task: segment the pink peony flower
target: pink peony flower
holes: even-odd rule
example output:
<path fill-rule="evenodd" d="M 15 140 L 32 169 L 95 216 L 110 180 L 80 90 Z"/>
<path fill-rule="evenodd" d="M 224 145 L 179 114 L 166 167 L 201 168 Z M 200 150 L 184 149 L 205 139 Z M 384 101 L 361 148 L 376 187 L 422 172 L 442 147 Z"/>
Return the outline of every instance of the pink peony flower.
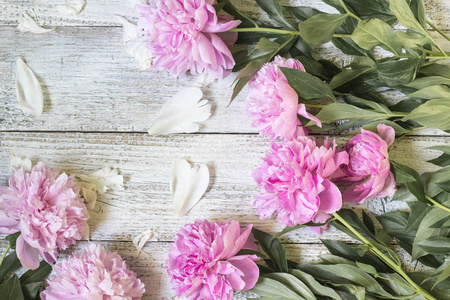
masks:
<path fill-rule="evenodd" d="M 344 200 L 350 202 L 361 203 L 366 199 L 376 196 L 382 198 L 388 196 L 392 197 L 395 192 L 395 181 L 393 173 L 390 170 L 390 165 L 388 153 L 388 147 L 394 142 L 395 136 L 395 132 L 393 128 L 384 124 L 379 124 L 377 127 L 378 134 L 362 129 L 361 133 L 352 138 L 343 148 L 349 153 L 349 165 L 341 167 L 344 175 L 338 183 L 349 184 L 353 184 L 344 191 L 343 196 Z"/>
<path fill-rule="evenodd" d="M 220 222 L 210 223 L 206 220 L 198 220 L 193 224 L 188 224 L 181 228 L 174 242 L 171 246 L 171 252 L 166 255 L 166 268 L 171 279 L 171 283 L 178 296 L 183 296 L 190 300 L 199 299 L 210 300 L 217 299 L 224 300 L 232 299 L 233 290 L 247 290 L 252 288 L 258 280 L 259 270 L 254 262 L 259 258 L 254 255 L 235 255 L 242 249 L 258 249 L 249 237 L 252 226 L 248 225 L 242 232 L 238 222 L 229 220 L 224 223 Z"/>
<path fill-rule="evenodd" d="M 280 145 L 272 142 L 272 151 L 263 158 L 260 167 L 255 170 L 253 176 L 259 187 L 264 191 L 253 199 L 252 205 L 257 208 L 257 212 L 263 220 L 277 214 L 277 220 L 286 226 L 293 226 L 310 222 L 321 223 L 326 221 L 332 213 L 340 209 L 342 204 L 342 196 L 337 186 L 329 180 L 342 164 L 348 164 L 348 156 L 346 152 L 341 150 L 336 150 L 336 145 L 333 140 L 333 146 L 328 138 L 320 147 L 316 140 L 310 137 L 301 136 L 290 141 L 286 141 Z M 315 227 L 321 233 L 322 229 Z"/>
<path fill-rule="evenodd" d="M 125 261 L 115 252 L 107 252 L 102 246 L 91 244 L 85 248 L 83 252 L 79 254 L 75 254 L 67 260 L 59 262 L 53 266 L 53 272 L 47 281 L 48 285 L 44 291 L 40 294 L 41 300 L 82 300 L 80 299 L 93 300 L 99 299 L 106 300 L 140 300 L 145 291 L 144 284 L 139 280 L 134 272 L 130 270 Z"/>
<path fill-rule="evenodd" d="M 237 39 L 237 33 L 226 32 L 238 26 L 241 22 L 229 16 L 217 16 L 213 5 L 216 0 L 157 0 L 149 5 L 142 3 L 137 4 L 137 9 L 140 15 L 138 25 L 149 39 L 149 47 L 154 57 L 153 63 L 156 68 L 167 70 L 178 77 L 182 76 L 189 70 L 194 74 L 209 72 L 217 78 L 224 78 L 230 73 L 235 63 L 232 55 L 227 46 L 233 45 Z"/>
<path fill-rule="evenodd" d="M 314 121 L 319 126 L 321 126 L 321 121 L 311 114 L 307 112 L 304 104 L 298 102 L 298 96 L 293 88 L 290 87 L 284 74 L 280 71 L 278 67 L 285 67 L 297 69 L 305 71 L 304 67 L 298 60 L 292 59 L 286 59 L 280 56 L 276 56 L 273 62 L 266 63 L 249 83 L 249 87 L 246 108 L 247 114 L 254 118 L 253 127 L 257 128 L 261 135 L 271 137 L 272 139 L 283 138 L 290 140 L 298 136 L 303 136 L 308 133 L 308 129 L 304 127 L 298 118 L 298 115 Z"/>
<path fill-rule="evenodd" d="M 81 239 L 86 226 L 87 216 L 87 211 L 79 192 L 80 190 L 73 177 L 65 174 L 60 174 L 56 171 L 49 168 L 44 163 L 40 162 L 28 173 L 21 168 L 14 170 L 9 182 L 9 186 L 0 187 L 0 233 L 10 234 L 21 231 L 16 244 L 17 255 L 23 266 L 29 269 L 36 269 L 39 265 L 39 256 L 49 263 L 57 261 L 58 249 L 64 249 Z"/>

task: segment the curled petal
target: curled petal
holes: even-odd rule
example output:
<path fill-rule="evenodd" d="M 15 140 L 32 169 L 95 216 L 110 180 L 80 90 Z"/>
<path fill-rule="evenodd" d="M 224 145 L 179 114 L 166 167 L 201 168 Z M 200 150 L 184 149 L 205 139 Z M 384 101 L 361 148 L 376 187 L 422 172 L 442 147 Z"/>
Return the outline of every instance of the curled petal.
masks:
<path fill-rule="evenodd" d="M 395 130 L 391 127 L 387 125 L 383 124 L 378 124 L 377 126 L 377 130 L 379 135 L 387 144 L 387 146 L 391 146 L 395 139 Z"/>
<path fill-rule="evenodd" d="M 16 248 L 17 256 L 21 262 L 21 263 L 24 267 L 28 269 L 33 270 L 37 269 L 39 266 L 39 250 L 36 249 L 32 247 L 23 239 L 22 235 L 20 235 L 17 239 L 16 244 Z"/>
<path fill-rule="evenodd" d="M 21 58 L 17 58 L 16 81 L 16 94 L 19 108 L 25 113 L 29 114 L 33 114 L 37 115 L 42 114 L 43 110 L 43 94 L 41 86 L 34 73 Z"/>
<path fill-rule="evenodd" d="M 34 19 L 25 12 L 24 11 L 23 16 L 23 17 L 19 19 L 19 23 L 18 28 L 21 32 L 31 32 L 37 34 L 41 34 L 49 32 L 54 30 L 56 28 L 44 28 L 39 25 Z"/>

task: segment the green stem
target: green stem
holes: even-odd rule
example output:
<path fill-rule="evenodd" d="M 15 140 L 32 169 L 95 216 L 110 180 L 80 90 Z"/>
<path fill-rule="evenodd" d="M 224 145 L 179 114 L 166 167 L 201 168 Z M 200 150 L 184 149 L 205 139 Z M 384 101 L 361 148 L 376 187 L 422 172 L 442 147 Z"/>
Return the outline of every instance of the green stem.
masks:
<path fill-rule="evenodd" d="M 362 235 L 344 219 L 336 212 L 332 215 L 347 228 L 357 237 L 370 248 L 372 252 L 388 265 L 392 269 L 405 279 L 411 286 L 412 288 L 427 299 L 432 300 L 438 300 L 431 295 L 414 282 L 403 270 L 403 269 L 388 257 L 380 250 L 371 244 L 371 242 Z"/>
<path fill-rule="evenodd" d="M 3 261 L 6 256 L 6 255 L 8 252 L 10 248 L 10 247 L 9 243 L 8 245 L 2 256 L 0 260 L 0 267 Z"/>
<path fill-rule="evenodd" d="M 362 19 L 357 16 L 349 11 L 349 10 L 345 4 L 343 0 L 339 0 L 340 3 L 342 7 L 343 7 L 347 14 L 359 21 L 362 21 Z"/>
<path fill-rule="evenodd" d="M 424 196 L 430 201 L 430 202 L 434 204 L 434 206 L 438 207 L 450 213 L 450 208 L 438 202 L 427 195 Z"/>
<path fill-rule="evenodd" d="M 235 28 L 228 31 L 229 32 L 262 32 L 278 34 L 287 35 L 299 35 L 301 34 L 297 31 L 292 31 L 279 29 L 271 28 L 263 28 L 260 27 L 256 28 Z"/>
<path fill-rule="evenodd" d="M 323 108 L 327 105 L 322 105 L 316 104 L 318 105 L 310 104 L 303 103 L 306 107 L 317 108 Z"/>
<path fill-rule="evenodd" d="M 436 31 L 446 39 L 449 41 L 450 41 L 450 37 L 443 32 L 437 27 L 428 20 L 427 19 L 427 24 L 429 25 Z"/>

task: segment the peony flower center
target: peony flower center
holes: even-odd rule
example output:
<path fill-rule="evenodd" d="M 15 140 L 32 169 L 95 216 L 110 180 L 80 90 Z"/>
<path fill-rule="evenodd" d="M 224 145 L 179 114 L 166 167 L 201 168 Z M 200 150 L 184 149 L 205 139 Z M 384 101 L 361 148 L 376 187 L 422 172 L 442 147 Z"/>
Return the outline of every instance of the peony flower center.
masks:
<path fill-rule="evenodd" d="M 368 143 L 361 142 L 355 145 L 348 151 L 349 155 L 349 163 L 348 167 L 355 175 L 364 176 L 376 174 L 379 168 L 380 162 L 384 158 L 379 151 L 375 149 Z"/>

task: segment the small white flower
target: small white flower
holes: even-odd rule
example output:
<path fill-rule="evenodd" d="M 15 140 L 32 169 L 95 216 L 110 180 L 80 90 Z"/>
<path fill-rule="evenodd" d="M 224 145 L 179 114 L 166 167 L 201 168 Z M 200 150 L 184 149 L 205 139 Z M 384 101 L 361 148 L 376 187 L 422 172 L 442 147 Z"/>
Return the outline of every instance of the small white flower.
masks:
<path fill-rule="evenodd" d="M 209 182 L 209 171 L 206 165 L 195 164 L 191 167 L 190 163 L 183 159 L 176 161 L 174 166 L 171 179 L 170 186 L 171 193 L 174 204 L 174 217 L 178 218 L 179 217 L 186 214 L 192 207 L 196 205 L 208 188 Z"/>
<path fill-rule="evenodd" d="M 151 229 L 150 229 L 143 232 L 137 236 L 133 239 L 133 243 L 135 246 L 138 252 L 137 256 L 139 257 L 140 253 L 142 252 L 148 255 L 149 254 L 142 250 L 146 243 L 150 240 L 157 240 L 157 234 Z"/>
<path fill-rule="evenodd" d="M 106 192 L 110 189 L 115 190 L 123 190 L 123 176 L 118 174 L 118 170 L 109 168 L 110 167 L 106 167 L 102 169 L 89 175 L 85 175 L 77 174 L 76 177 L 91 184 L 95 186 L 98 193 L 102 194 Z"/>
<path fill-rule="evenodd" d="M 19 107 L 24 113 L 37 115 L 42 114 L 43 110 L 43 94 L 42 89 L 38 80 L 33 72 L 21 58 L 17 58 L 16 81 L 16 95 Z"/>
<path fill-rule="evenodd" d="M 18 29 L 22 32 L 31 32 L 37 34 L 41 34 L 49 32 L 54 30 L 56 28 L 44 28 L 39 25 L 32 17 L 25 12 L 24 11 L 23 16 L 23 17 L 19 19 Z"/>
<path fill-rule="evenodd" d="M 166 102 L 147 133 L 154 135 L 159 134 L 184 133 L 189 133 L 196 132 L 200 129 L 198 122 L 206 121 L 211 116 L 211 105 L 207 104 L 208 100 L 202 100 L 203 94 L 200 88 L 196 87 L 189 87 L 179 92 Z"/>
<path fill-rule="evenodd" d="M 26 172 L 31 172 L 32 168 L 32 161 L 27 158 L 25 158 L 17 157 L 12 154 L 10 167 L 13 169 L 17 169 L 21 168 Z"/>

